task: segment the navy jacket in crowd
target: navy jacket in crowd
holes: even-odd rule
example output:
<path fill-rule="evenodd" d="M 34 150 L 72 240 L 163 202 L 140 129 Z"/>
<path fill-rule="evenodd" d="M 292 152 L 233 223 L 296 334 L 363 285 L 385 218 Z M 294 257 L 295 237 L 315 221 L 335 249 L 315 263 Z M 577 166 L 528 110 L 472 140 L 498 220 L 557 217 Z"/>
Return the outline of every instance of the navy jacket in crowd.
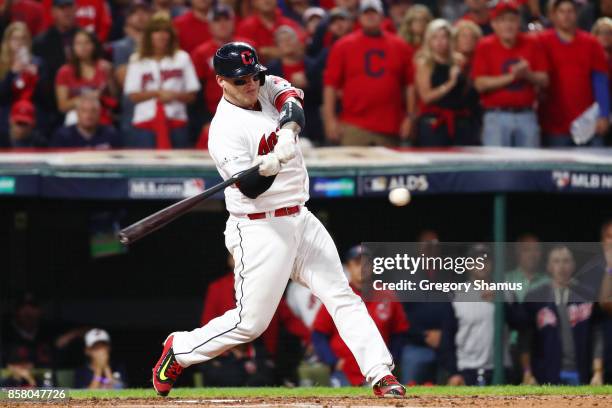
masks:
<path fill-rule="evenodd" d="M 533 331 L 531 353 L 532 371 L 539 384 L 561 384 L 560 376 L 562 360 L 562 349 L 559 316 L 552 285 L 546 284 L 535 289 L 528 294 L 523 304 L 515 305 L 520 321 Z M 575 363 L 581 383 L 586 384 L 590 382 L 593 357 L 593 314 L 594 304 L 586 301 L 570 289 L 567 305 L 569 318 L 572 323 L 572 330 L 575 352 Z M 540 301 L 550 299 L 544 302 Z"/>
<path fill-rule="evenodd" d="M 122 147 L 119 134 L 110 126 L 99 125 L 94 135 L 89 139 L 85 139 L 80 133 L 75 124 L 71 126 L 63 126 L 56 131 L 51 140 L 50 147 L 64 147 L 105 149 Z"/>

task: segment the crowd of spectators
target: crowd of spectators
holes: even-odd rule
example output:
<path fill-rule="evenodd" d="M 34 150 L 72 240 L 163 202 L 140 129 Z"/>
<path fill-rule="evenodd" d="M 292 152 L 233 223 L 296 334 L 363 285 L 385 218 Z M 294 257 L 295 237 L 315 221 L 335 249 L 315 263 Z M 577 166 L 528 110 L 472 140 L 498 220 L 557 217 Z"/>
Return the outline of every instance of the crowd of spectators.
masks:
<path fill-rule="evenodd" d="M 418 1 L 402 0 L 131 0 L 1 0 L 0 11 L 0 147 L 177 148 L 206 148 L 208 127 L 222 93 L 215 80 L 211 56 L 222 43 L 239 40 L 254 45 L 271 74 L 282 76 L 305 91 L 306 127 L 301 134 L 317 145 L 451 146 L 456 145 L 513 146 L 602 146 L 609 142 L 610 84 L 608 77 L 612 64 L 612 8 L 609 1 L 550 0 L 546 5 L 539 1 L 513 0 Z"/>
<path fill-rule="evenodd" d="M 505 272 L 503 282 L 523 284 L 523 290 L 504 292 L 501 351 L 506 384 L 600 384 L 612 382 L 612 309 L 612 219 L 601 226 L 601 246 L 583 254 L 576 248 L 562 244 L 544 246 L 534 234 L 521 234 L 513 248 L 511 268 Z M 364 303 L 394 359 L 398 376 L 404 384 L 488 385 L 492 383 L 495 364 L 496 305 L 494 292 L 485 290 L 460 291 L 450 295 L 442 291 L 430 291 L 424 298 L 400 303 L 394 292 L 382 291 L 364 297 Z M 231 349 L 197 368 L 206 386 L 286 386 L 307 385 L 362 386 L 365 381 L 350 351 L 341 339 L 332 317 L 308 288 L 291 281 L 266 331 L 255 341 Z M 120 388 L 130 384 L 124 366 L 111 358 L 111 337 L 105 329 L 84 327 L 68 330 L 52 330 L 41 320 L 43 310 L 32 294 L 27 294 L 15 305 L 11 317 L 2 328 L 1 360 L 6 371 L 0 378 L 2 385 L 27 387 L 53 384 L 57 377 L 44 371 L 66 366 L 72 369 L 72 385 L 77 388 Z M 228 256 L 226 273 L 209 284 L 204 297 L 200 324 L 204 325 L 235 307 L 234 260 Z M 362 273 L 363 248 L 358 245 L 349 249 L 343 258 L 344 269 L 352 290 L 360 296 L 366 293 L 367 274 Z M 484 244 L 470 244 L 464 256 L 485 259 L 483 268 L 467 268 L 466 282 L 493 281 L 494 258 L 492 248 Z M 443 254 L 437 232 L 425 229 L 418 237 L 417 252 L 428 257 L 438 257 Z M 447 282 L 440 270 L 423 268 L 416 273 L 425 273 L 430 282 Z"/>

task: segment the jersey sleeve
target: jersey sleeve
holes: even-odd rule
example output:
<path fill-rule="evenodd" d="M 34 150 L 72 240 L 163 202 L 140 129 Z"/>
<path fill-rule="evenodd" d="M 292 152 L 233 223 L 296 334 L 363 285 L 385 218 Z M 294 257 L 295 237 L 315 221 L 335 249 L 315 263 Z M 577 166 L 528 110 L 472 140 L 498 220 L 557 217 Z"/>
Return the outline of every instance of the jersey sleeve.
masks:
<path fill-rule="evenodd" d="M 601 44 L 593 37 L 591 40 L 591 70 L 593 71 L 602 72 L 608 75 L 608 64 L 607 64 L 604 50 Z"/>
<path fill-rule="evenodd" d="M 71 65 L 67 64 L 64 64 L 59 70 L 56 76 L 55 81 L 55 85 L 58 86 L 69 86 L 72 75 L 72 72 Z"/>
<path fill-rule="evenodd" d="M 142 91 L 142 87 L 141 72 L 142 65 L 136 58 L 136 54 L 133 54 L 127 67 L 126 77 L 124 81 L 124 93 L 127 95 L 133 93 Z"/>
<path fill-rule="evenodd" d="M 266 75 L 265 83 L 261 90 L 265 98 L 269 100 L 276 108 L 280 112 L 283 105 L 288 98 L 293 97 L 303 100 L 304 95 L 302 90 L 294 87 L 286 80 L 280 77 L 272 75 Z"/>
<path fill-rule="evenodd" d="M 484 76 L 488 75 L 487 58 L 487 52 L 485 47 L 481 44 L 477 45 L 474 56 L 472 65 L 471 74 L 470 74 L 473 79 L 476 79 L 477 77 Z"/>
<path fill-rule="evenodd" d="M 187 92 L 197 92 L 200 88 L 200 83 L 193 64 L 189 55 L 185 52 L 181 50 L 181 57 L 183 65 L 184 73 L 185 86 L 184 90 Z"/>
<path fill-rule="evenodd" d="M 323 76 L 324 85 L 332 87 L 336 89 L 341 89 L 344 81 L 343 71 L 344 73 L 343 64 L 344 60 L 342 48 L 342 43 L 336 43 L 331 48 Z"/>
<path fill-rule="evenodd" d="M 213 123 L 210 130 L 208 147 L 209 152 L 219 171 L 221 176 L 225 180 L 238 172 L 249 168 L 254 158 L 251 155 L 251 150 L 248 141 L 237 132 L 226 132 L 216 129 Z"/>

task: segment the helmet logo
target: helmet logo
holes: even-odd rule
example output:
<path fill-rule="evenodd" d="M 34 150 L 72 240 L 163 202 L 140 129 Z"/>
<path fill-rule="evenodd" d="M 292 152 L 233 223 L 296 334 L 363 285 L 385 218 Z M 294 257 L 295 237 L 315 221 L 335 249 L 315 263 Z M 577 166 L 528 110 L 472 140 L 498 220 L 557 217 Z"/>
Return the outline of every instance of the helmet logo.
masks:
<path fill-rule="evenodd" d="M 250 50 L 246 50 L 242 52 L 241 51 L 241 55 L 242 61 L 244 65 L 252 65 L 254 62 L 254 60 Z"/>

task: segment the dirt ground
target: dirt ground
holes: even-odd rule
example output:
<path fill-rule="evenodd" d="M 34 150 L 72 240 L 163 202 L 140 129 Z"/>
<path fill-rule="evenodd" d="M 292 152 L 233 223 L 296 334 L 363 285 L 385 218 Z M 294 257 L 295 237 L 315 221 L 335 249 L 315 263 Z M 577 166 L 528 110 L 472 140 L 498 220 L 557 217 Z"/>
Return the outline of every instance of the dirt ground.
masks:
<path fill-rule="evenodd" d="M 612 407 L 612 395 L 582 396 L 561 396 L 557 395 L 541 396 L 473 396 L 469 397 L 437 396 L 427 395 L 425 396 L 411 396 L 403 399 L 358 398 L 344 397 L 340 398 L 324 397 L 294 398 L 290 397 L 276 398 L 207 399 L 154 398 L 148 399 L 74 399 L 67 403 L 44 404 L 40 403 L 33 404 L 24 402 L 16 403 L 9 403 L 5 400 L 0 402 L 0 407 L 22 408 L 27 406 L 40 407 L 56 407 L 60 406 L 79 407 L 89 407 L 96 406 L 122 408 L 151 407 L 210 408 L 208 407 L 269 408 L 277 407 L 282 408 L 338 407 L 347 408 L 367 407 L 371 408 L 382 407 L 480 407 L 493 408 L 502 407 L 506 408 L 533 407 L 553 408 L 562 407 L 599 408 Z"/>

